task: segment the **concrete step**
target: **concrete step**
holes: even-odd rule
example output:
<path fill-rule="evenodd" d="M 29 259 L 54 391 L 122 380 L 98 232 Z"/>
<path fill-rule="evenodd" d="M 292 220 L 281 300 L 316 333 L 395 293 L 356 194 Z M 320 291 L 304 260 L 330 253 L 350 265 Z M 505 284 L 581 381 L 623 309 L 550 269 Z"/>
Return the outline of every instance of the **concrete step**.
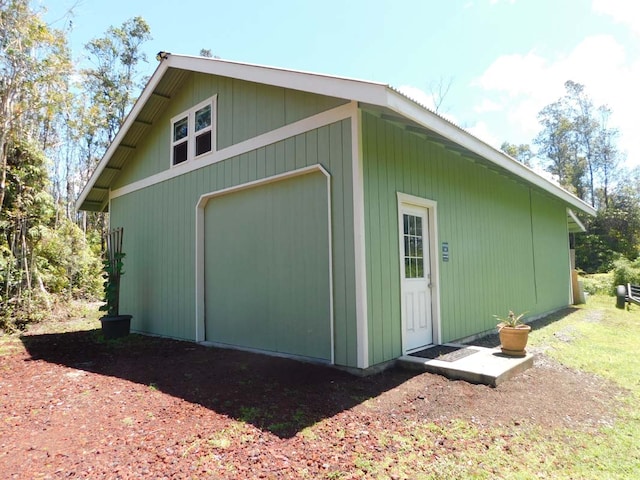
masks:
<path fill-rule="evenodd" d="M 432 359 L 423 357 L 428 356 L 428 351 L 417 352 L 398 358 L 398 365 L 404 368 L 439 374 L 451 379 L 464 380 L 472 383 L 489 385 L 494 387 L 533 366 L 533 355 L 528 353 L 525 357 L 510 357 L 501 353 L 500 348 L 490 348 L 458 344 L 444 344 L 451 352 Z M 442 346 L 433 346 L 432 348 L 437 348 Z"/>

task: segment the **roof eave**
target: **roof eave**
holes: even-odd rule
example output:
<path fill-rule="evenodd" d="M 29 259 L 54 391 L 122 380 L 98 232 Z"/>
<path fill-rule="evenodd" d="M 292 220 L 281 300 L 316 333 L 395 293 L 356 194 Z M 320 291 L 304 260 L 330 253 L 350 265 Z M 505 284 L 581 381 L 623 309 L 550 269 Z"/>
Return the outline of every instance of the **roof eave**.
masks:
<path fill-rule="evenodd" d="M 140 96 L 125 119 L 118 132 L 92 174 L 81 193 L 76 202 L 76 209 L 81 210 L 83 205 L 92 189 L 117 149 L 133 123 L 141 111 L 157 85 L 170 65 L 168 61 L 161 61 L 158 66 L 148 81 Z"/>
<path fill-rule="evenodd" d="M 542 177 L 527 166 L 503 153 L 462 129 L 401 94 L 390 88 L 387 88 L 387 102 L 386 107 L 405 117 L 446 138 L 466 149 L 488 160 L 509 172 L 563 200 L 568 204 L 592 216 L 596 216 L 596 210 L 576 196 L 550 181 Z"/>
<path fill-rule="evenodd" d="M 76 208 L 81 209 L 87 197 L 135 120 L 169 67 L 178 69 L 222 76 L 341 98 L 386 108 L 457 144 L 464 149 L 482 157 L 509 172 L 563 200 L 568 204 L 590 215 L 596 215 L 595 209 L 567 191 L 539 175 L 529 168 L 407 97 L 396 91 L 386 84 L 277 68 L 208 58 L 169 54 L 167 58 L 161 61 L 111 144 L 88 181 L 76 203 Z"/>

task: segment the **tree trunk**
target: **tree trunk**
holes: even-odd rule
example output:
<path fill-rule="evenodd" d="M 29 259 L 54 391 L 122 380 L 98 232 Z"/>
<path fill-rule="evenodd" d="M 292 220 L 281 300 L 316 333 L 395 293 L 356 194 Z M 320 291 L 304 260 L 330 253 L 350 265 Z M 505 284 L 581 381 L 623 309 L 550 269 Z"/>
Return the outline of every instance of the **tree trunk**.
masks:
<path fill-rule="evenodd" d="M 0 134 L 0 214 L 2 213 L 6 189 L 7 163 L 7 153 L 6 132 L 3 130 Z"/>

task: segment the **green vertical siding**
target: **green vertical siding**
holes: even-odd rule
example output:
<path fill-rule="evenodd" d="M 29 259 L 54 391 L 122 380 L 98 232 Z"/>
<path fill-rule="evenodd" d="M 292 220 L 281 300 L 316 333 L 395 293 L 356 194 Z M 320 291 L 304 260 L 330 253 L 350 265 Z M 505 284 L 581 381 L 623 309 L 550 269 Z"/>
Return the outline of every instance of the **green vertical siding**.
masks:
<path fill-rule="evenodd" d="M 160 116 L 151 129 L 147 137 L 137 146 L 135 159 L 127 164 L 111 188 L 118 188 L 160 172 L 170 168 L 171 119 L 210 97 L 217 94 L 217 118 L 214 118 L 218 151 L 222 149 L 302 119 L 346 103 L 347 100 L 328 97 L 238 80 L 198 73 L 194 73 L 188 77 L 179 93 L 171 99 L 165 112 Z"/>
<path fill-rule="evenodd" d="M 532 226 L 535 256 L 534 261 L 537 282 L 535 286 L 537 312 L 545 312 L 567 304 L 570 298 L 570 272 L 567 218 L 566 213 L 555 200 L 532 191 Z"/>
<path fill-rule="evenodd" d="M 568 301 L 568 253 L 565 206 L 560 202 L 537 193 L 529 188 L 444 148 L 405 131 L 368 113 L 363 113 L 363 140 L 369 355 L 370 363 L 374 364 L 397 357 L 402 353 L 401 337 L 402 331 L 400 297 L 399 240 L 396 193 L 401 192 L 436 201 L 438 220 L 438 243 L 435 247 L 439 261 L 442 341 L 450 341 L 491 329 L 496 325 L 492 314 L 504 314 L 510 309 L 538 314 L 566 305 Z M 449 244 L 450 260 L 442 263 L 440 248 L 442 241 Z"/>
<path fill-rule="evenodd" d="M 333 274 L 335 362 L 340 365 L 356 366 L 355 278 L 354 255 L 351 148 L 351 123 L 347 119 L 209 166 L 111 200 L 111 226 L 124 226 L 124 250 L 127 255 L 125 265 L 126 274 L 122 281 L 122 311 L 134 315 L 133 328 L 140 331 L 186 339 L 195 339 L 195 210 L 198 199 L 203 194 L 310 165 L 321 164 L 331 174 L 331 224 L 333 257 L 332 262 Z M 133 160 L 130 168 L 135 169 L 135 163 L 149 161 L 145 155 Z M 156 141 L 165 141 L 161 134 Z M 242 292 L 240 288 L 237 295 L 242 299 Z"/>

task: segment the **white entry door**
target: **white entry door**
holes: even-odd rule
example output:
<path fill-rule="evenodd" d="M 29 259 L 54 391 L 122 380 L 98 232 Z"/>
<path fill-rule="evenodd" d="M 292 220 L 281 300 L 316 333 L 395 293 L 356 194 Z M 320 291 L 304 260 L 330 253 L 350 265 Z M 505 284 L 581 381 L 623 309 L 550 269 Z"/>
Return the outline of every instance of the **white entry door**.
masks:
<path fill-rule="evenodd" d="M 432 309 L 429 232 L 429 210 L 423 207 L 403 204 L 400 209 L 401 280 L 402 284 L 402 312 L 404 328 L 404 351 L 411 351 L 433 343 L 433 332 Z"/>

